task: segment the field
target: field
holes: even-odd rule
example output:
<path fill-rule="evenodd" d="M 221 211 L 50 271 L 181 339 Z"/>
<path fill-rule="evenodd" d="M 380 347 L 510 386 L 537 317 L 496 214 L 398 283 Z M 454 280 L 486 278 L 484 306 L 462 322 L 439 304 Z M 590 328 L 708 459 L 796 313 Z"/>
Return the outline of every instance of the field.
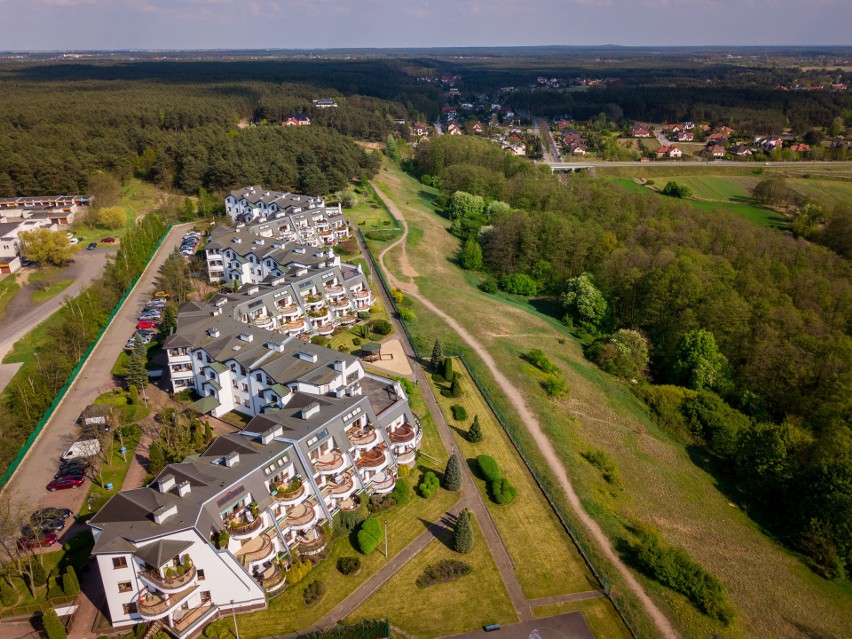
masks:
<path fill-rule="evenodd" d="M 458 240 L 445 232 L 449 222 L 429 207 L 433 193 L 391 167 L 379 175 L 408 219 L 423 231 L 422 239 L 406 246 L 409 265 L 420 275 L 416 279 L 420 293 L 451 315 L 487 347 L 503 373 L 522 392 L 560 456 L 586 510 L 596 518 L 614 544 L 626 536 L 625 522 L 636 519 L 657 527 L 667 542 L 682 548 L 722 582 L 738 613 L 733 625 L 725 627 L 704 616 L 679 595 L 639 575 L 646 589 L 685 637 L 718 635 L 722 637 L 773 636 L 793 637 L 842 635 L 852 624 L 849 582 L 828 582 L 816 576 L 799 558 L 766 535 L 717 485 L 713 477 L 692 460 L 687 450 L 653 423 L 629 387 L 599 370 L 583 357 L 581 347 L 555 317 L 539 312 L 540 302 L 486 295 L 475 288 L 477 278 L 456 268 L 451 259 L 458 249 Z M 472 357 L 470 362 L 485 382 L 530 462 L 549 480 L 551 494 L 565 512 L 571 512 L 524 424 L 520 423 L 479 360 Z M 546 398 L 518 355 L 534 347 L 543 349 L 563 371 L 571 388 L 570 400 L 555 401 Z M 463 346 L 444 323 L 417 302 L 412 329 L 418 346 L 428 354 L 436 336 L 450 349 Z M 581 540 L 608 578 L 640 635 L 655 634 L 621 582 L 580 530 Z M 615 489 L 579 454 L 593 448 L 605 450 L 617 465 L 622 485 Z"/>
<path fill-rule="evenodd" d="M 0 282 L 0 320 L 2 320 L 7 305 L 10 301 L 20 289 L 20 286 L 17 281 L 17 274 L 12 274 L 4 277 Z"/>

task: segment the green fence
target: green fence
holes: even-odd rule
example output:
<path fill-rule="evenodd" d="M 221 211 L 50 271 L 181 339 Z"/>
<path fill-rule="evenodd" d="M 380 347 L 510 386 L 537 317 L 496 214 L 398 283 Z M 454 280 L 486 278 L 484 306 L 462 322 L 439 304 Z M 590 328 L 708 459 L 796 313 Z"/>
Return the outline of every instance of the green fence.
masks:
<path fill-rule="evenodd" d="M 517 435 L 503 412 L 496 403 L 485 385 L 474 370 L 464 350 L 453 352 L 445 350 L 444 355 L 459 357 L 468 371 L 472 380 L 486 401 L 545 496 L 549 504 L 573 542 L 581 556 L 613 604 L 625 625 L 633 637 L 639 637 L 634 629 L 637 625 L 623 597 L 611 590 L 609 578 L 593 562 L 589 549 L 578 534 L 563 507 L 552 498 L 553 492 L 561 489 L 553 484 L 550 479 L 539 471 L 537 467 L 527 456 L 517 439 Z M 423 362 L 422 356 L 406 322 L 402 318 L 391 293 L 391 289 L 376 259 L 359 229 L 359 235 L 374 268 L 380 279 L 398 319 L 417 358 Z"/>
<path fill-rule="evenodd" d="M 64 384 L 33 431 L 27 439 L 0 479 L 0 487 L 4 486 L 11 478 L 30 449 L 35 442 L 84 365 L 89 356 L 144 273 L 144 270 L 136 277 L 116 304 L 94 341 L 90 344 Z M 170 223 L 153 249 L 148 259 L 149 263 L 160 247 L 172 228 Z"/>

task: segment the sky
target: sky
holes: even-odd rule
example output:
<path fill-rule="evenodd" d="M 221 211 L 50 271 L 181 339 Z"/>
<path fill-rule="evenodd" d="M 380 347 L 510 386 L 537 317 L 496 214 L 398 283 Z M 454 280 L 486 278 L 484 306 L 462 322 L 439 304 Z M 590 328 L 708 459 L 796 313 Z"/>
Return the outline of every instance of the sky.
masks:
<path fill-rule="evenodd" d="M 214 49 L 493 46 L 546 45 L 852 45 L 852 0 L 0 0 L 0 50 Z"/>

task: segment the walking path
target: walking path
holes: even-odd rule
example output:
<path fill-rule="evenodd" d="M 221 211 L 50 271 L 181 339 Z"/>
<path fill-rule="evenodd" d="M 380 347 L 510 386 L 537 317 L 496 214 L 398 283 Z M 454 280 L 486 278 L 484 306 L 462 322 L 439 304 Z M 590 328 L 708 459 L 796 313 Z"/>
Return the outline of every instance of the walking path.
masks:
<path fill-rule="evenodd" d="M 391 250 L 401 245 L 401 251 L 398 257 L 401 265 L 407 265 L 403 272 L 411 268 L 407 258 L 405 243 L 408 232 L 407 222 L 394 201 L 390 199 L 374 184 L 375 191 L 403 226 L 403 235 L 382 251 L 377 258 L 390 285 L 400 289 L 443 320 L 482 360 L 500 388 L 532 435 L 545 460 L 559 482 L 576 517 L 587 530 L 592 539 L 619 573 L 627 586 L 639 600 L 662 636 L 668 639 L 674 639 L 679 636 L 668 619 L 651 599 L 615 551 L 611 542 L 600 526 L 584 508 L 551 442 L 544 433 L 540 423 L 518 390 L 502 372 L 489 352 L 476 338 L 452 317 L 420 294 L 415 279 L 409 283 L 398 280 L 384 265 L 384 257 Z"/>
<path fill-rule="evenodd" d="M 529 600 L 530 607 L 537 607 L 567 602 L 587 600 L 605 597 L 605 593 L 599 590 L 592 590 L 583 592 L 552 596 Z"/>

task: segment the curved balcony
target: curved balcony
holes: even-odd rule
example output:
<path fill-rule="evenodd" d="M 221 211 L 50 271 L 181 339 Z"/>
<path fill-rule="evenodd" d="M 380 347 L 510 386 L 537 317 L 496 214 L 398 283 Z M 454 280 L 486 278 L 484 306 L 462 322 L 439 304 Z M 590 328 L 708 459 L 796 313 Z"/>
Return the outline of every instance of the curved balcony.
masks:
<path fill-rule="evenodd" d="M 259 514 L 257 518 L 252 522 L 236 526 L 232 526 L 229 524 L 228 530 L 231 537 L 235 539 L 244 539 L 252 537 L 263 527 L 263 519 L 262 514 Z"/>
<path fill-rule="evenodd" d="M 384 472 L 380 472 L 374 476 L 373 480 L 370 485 L 373 493 L 378 494 L 386 494 L 392 492 L 395 487 L 395 478 L 394 476 Z"/>
<path fill-rule="evenodd" d="M 407 422 L 389 433 L 389 439 L 394 444 L 406 444 L 414 441 L 416 436 L 416 431 L 413 425 Z"/>
<path fill-rule="evenodd" d="M 184 616 L 174 622 L 173 629 L 182 634 L 194 626 L 199 625 L 208 618 L 211 617 L 216 608 L 212 603 L 205 603 L 198 607 L 188 612 Z"/>
<path fill-rule="evenodd" d="M 304 497 L 306 493 L 306 488 L 304 482 L 297 487 L 298 488 L 283 491 L 279 488 L 275 496 L 276 500 L 286 505 L 294 505 L 300 502 Z"/>
<path fill-rule="evenodd" d="M 270 328 L 273 323 L 273 318 L 268 316 L 259 316 L 252 319 L 252 324 L 260 328 Z"/>
<path fill-rule="evenodd" d="M 314 529 L 303 535 L 297 536 L 296 541 L 298 545 L 299 554 L 303 556 L 308 556 L 320 553 L 327 545 L 327 541 L 321 531 Z"/>
<path fill-rule="evenodd" d="M 357 510 L 361 505 L 352 498 L 349 498 L 344 500 L 339 504 L 339 508 L 344 511 L 353 511 Z"/>
<path fill-rule="evenodd" d="M 374 428 L 369 430 L 363 429 L 358 429 L 349 434 L 350 442 L 355 449 L 367 449 L 371 448 L 381 441 L 380 435 L 377 429 Z"/>
<path fill-rule="evenodd" d="M 338 301 L 331 301 L 330 306 L 331 310 L 336 311 L 344 311 L 349 310 L 351 305 L 348 299 L 343 299 Z"/>
<path fill-rule="evenodd" d="M 416 455 L 415 450 L 411 449 L 402 452 L 395 455 L 397 462 L 404 465 L 410 465 L 414 463 Z"/>
<path fill-rule="evenodd" d="M 330 323 L 326 324 L 316 325 L 314 328 L 315 332 L 320 335 L 329 335 L 333 333 L 334 329 L 334 325 Z"/>
<path fill-rule="evenodd" d="M 354 324 L 357 320 L 357 316 L 353 314 L 345 314 L 347 315 L 342 315 L 334 319 L 335 322 L 342 325 Z"/>
<path fill-rule="evenodd" d="M 334 285 L 330 286 L 325 286 L 325 292 L 329 297 L 333 297 L 341 295 L 345 292 L 343 286 L 337 286 Z"/>
<path fill-rule="evenodd" d="M 173 578 L 164 577 L 154 571 L 143 571 L 139 574 L 143 582 L 152 587 L 165 593 L 172 594 L 180 591 L 181 589 L 194 582 L 197 575 L 197 571 L 194 565 L 183 575 L 177 576 Z"/>
<path fill-rule="evenodd" d="M 314 462 L 314 467 L 317 472 L 322 475 L 327 475 L 336 474 L 343 466 L 345 461 L 341 453 L 336 450 L 334 450 L 321 456 L 316 460 Z"/>
<path fill-rule="evenodd" d="M 294 315 L 298 313 L 301 313 L 301 309 L 297 306 L 293 305 L 287 305 L 282 307 L 276 307 L 276 314 L 286 316 L 290 315 Z"/>
<path fill-rule="evenodd" d="M 286 572 L 280 564 L 274 564 L 262 574 L 260 582 L 266 592 L 274 592 L 281 588 L 286 582 Z"/>
<path fill-rule="evenodd" d="M 275 554 L 275 548 L 269 535 L 264 533 L 243 546 L 235 555 L 240 559 L 244 566 L 249 566 L 250 564 L 265 561 Z"/>
<path fill-rule="evenodd" d="M 358 291 L 353 293 L 353 297 L 357 300 L 361 300 L 368 299 L 370 296 L 370 292 L 365 290 L 361 291 Z"/>
<path fill-rule="evenodd" d="M 309 529 L 315 525 L 319 518 L 311 504 L 304 503 L 291 509 L 285 521 L 286 525 L 296 531 L 303 531 Z"/>
<path fill-rule="evenodd" d="M 305 323 L 302 319 L 295 321 L 286 323 L 281 326 L 281 331 L 288 333 L 300 332 L 304 331 L 305 327 Z"/>
<path fill-rule="evenodd" d="M 374 448 L 374 449 L 363 452 L 356 462 L 356 466 L 359 468 L 377 468 L 387 463 L 388 459 L 385 449 Z"/>
<path fill-rule="evenodd" d="M 329 495 L 336 500 L 342 500 L 347 498 L 354 494 L 357 490 L 357 485 L 354 480 L 354 478 L 351 474 L 346 476 L 342 482 L 338 483 L 330 483 L 324 488 L 323 492 Z"/>
<path fill-rule="evenodd" d="M 153 621 L 167 616 L 170 611 L 179 605 L 191 595 L 199 586 L 193 585 L 179 592 L 172 594 L 167 598 L 149 592 L 142 595 L 137 599 L 137 609 L 139 613 L 144 619 Z"/>

